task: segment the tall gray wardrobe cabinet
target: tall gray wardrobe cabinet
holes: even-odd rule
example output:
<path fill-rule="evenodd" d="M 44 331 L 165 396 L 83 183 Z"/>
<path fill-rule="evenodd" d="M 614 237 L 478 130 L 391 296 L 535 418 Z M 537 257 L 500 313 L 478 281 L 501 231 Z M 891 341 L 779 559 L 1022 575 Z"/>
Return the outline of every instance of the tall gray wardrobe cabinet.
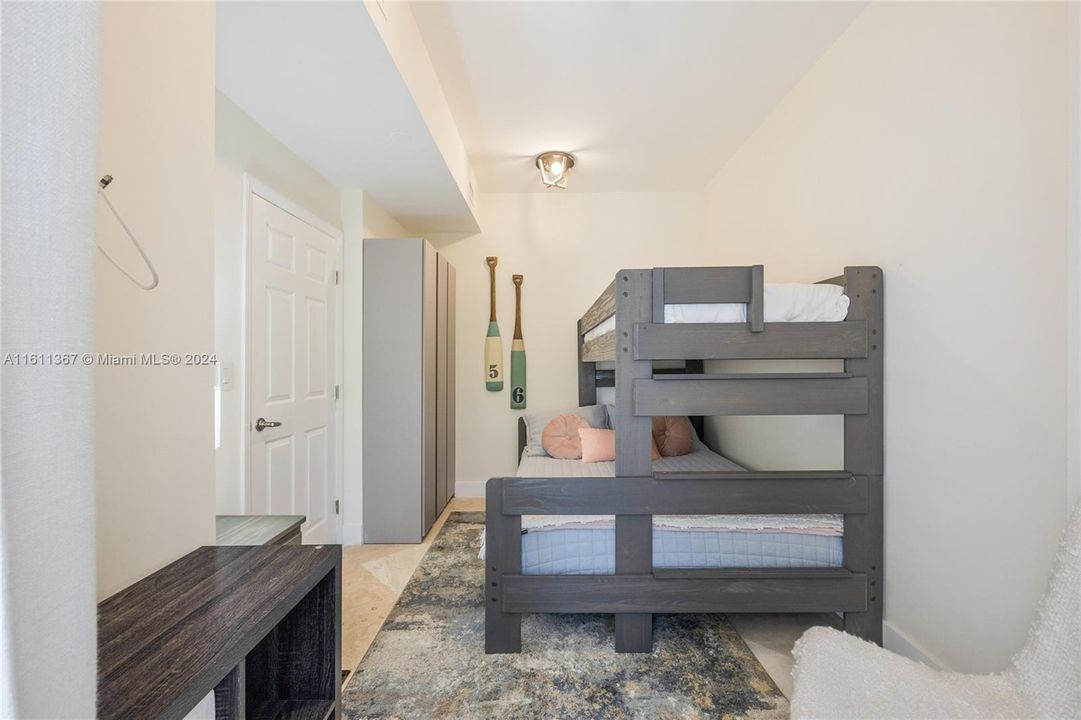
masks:
<path fill-rule="evenodd" d="M 363 432 L 363 539 L 365 543 L 419 543 L 453 496 L 455 479 L 455 275 L 454 268 L 424 239 L 364 239 L 363 244 Z"/>

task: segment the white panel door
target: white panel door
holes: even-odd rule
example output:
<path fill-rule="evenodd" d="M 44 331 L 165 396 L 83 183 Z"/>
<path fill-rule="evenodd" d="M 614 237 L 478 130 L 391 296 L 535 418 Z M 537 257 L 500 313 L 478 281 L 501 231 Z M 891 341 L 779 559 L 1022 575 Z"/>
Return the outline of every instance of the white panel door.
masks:
<path fill-rule="evenodd" d="M 331 302 L 333 298 L 335 239 L 256 194 L 251 195 L 251 211 L 249 311 L 249 420 L 250 477 L 249 514 L 302 514 L 308 518 L 302 528 L 305 543 L 336 542 L 336 523 L 332 515 L 335 496 L 332 468 L 333 437 L 330 426 L 334 397 L 332 362 Z"/>

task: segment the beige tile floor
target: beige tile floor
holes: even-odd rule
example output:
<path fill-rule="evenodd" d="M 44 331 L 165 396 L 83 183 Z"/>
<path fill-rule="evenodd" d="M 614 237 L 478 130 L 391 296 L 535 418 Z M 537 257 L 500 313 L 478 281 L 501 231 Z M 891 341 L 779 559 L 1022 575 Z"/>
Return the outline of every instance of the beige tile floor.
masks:
<path fill-rule="evenodd" d="M 345 547 L 343 554 L 343 623 L 342 668 L 351 671 L 358 665 L 411 576 L 450 512 L 484 510 L 483 498 L 454 498 L 421 544 L 400 545 L 358 545 Z M 791 649 L 796 639 L 809 627 L 819 624 L 836 624 L 834 615 L 766 615 L 731 615 L 739 632 L 785 696 L 791 696 Z"/>
<path fill-rule="evenodd" d="M 791 674 L 793 663 L 791 652 L 796 641 L 808 628 L 818 625 L 839 626 L 839 617 L 833 614 L 743 614 L 729 616 L 743 639 L 785 696 L 791 698 L 793 684 Z"/>

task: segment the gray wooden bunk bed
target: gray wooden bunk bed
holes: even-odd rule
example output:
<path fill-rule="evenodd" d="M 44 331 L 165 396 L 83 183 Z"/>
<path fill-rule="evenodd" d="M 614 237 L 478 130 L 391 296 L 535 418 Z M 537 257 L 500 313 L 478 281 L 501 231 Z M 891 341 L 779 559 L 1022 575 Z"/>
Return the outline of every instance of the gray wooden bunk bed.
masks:
<path fill-rule="evenodd" d="M 653 613 L 840 612 L 846 631 L 881 645 L 883 574 L 883 275 L 878 267 L 848 267 L 842 275 L 822 282 L 842 285 L 850 303 L 845 321 L 764 323 L 763 266 L 623 270 L 578 322 L 579 405 L 596 404 L 596 387 L 615 384 L 616 477 L 566 478 L 493 477 L 486 484 L 486 653 L 520 652 L 522 613 L 614 613 L 616 652 L 650 652 Z M 654 472 L 651 460 L 652 415 L 830 415 L 844 415 L 844 468 L 828 472 Z M 843 514 L 843 567 L 818 568 L 737 568 L 705 569 L 653 568 L 652 515 L 768 514 Z M 522 515 L 615 515 L 615 575 L 528 575 L 522 573 Z M 704 374 L 702 361 L 730 359 L 844 359 L 843 373 Z M 747 303 L 747 323 L 665 324 L 666 304 Z M 654 372 L 653 361 L 687 361 L 682 374 Z M 615 313 L 615 330 L 585 341 L 587 334 Z M 614 360 L 614 373 L 596 366 Z"/>

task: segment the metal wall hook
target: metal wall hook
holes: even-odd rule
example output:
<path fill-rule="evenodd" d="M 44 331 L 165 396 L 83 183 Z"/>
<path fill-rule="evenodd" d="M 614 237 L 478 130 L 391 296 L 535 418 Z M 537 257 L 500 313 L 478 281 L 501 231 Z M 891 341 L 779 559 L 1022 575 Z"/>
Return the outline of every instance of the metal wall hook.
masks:
<path fill-rule="evenodd" d="M 140 288 L 149 291 L 157 287 L 159 283 L 159 276 L 153 264 L 131 229 L 113 205 L 104 191 L 113 181 L 113 177 L 107 174 L 100 179 L 97 191 L 138 251 L 151 275 L 151 281 L 147 283 L 142 282 L 117 262 L 100 244 L 96 243 L 97 248 L 107 260 L 125 276 Z"/>

